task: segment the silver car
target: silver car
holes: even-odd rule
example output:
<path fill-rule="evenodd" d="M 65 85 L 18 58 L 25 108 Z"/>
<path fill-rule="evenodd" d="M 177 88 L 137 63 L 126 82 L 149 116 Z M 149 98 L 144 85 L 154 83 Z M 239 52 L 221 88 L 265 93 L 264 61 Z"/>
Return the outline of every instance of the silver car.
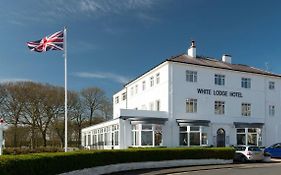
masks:
<path fill-rule="evenodd" d="M 264 158 L 264 151 L 259 148 L 260 147 L 254 146 L 239 146 L 235 147 L 236 150 L 234 160 L 237 161 L 243 162 L 252 161 L 262 161 Z"/>

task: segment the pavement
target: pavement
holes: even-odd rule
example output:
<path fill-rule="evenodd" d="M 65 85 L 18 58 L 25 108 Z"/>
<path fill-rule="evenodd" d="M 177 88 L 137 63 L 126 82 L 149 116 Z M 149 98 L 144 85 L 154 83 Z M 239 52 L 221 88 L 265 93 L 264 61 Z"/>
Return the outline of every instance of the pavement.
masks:
<path fill-rule="evenodd" d="M 273 163 L 277 163 L 280 162 L 281 164 L 281 157 L 280 159 L 276 158 L 271 158 L 271 162 Z"/>
<path fill-rule="evenodd" d="M 271 159 L 271 161 L 270 162 L 252 163 L 239 163 L 220 165 L 212 165 L 198 166 L 178 167 L 171 168 L 153 169 L 129 171 L 115 173 L 109 174 L 112 175 L 178 175 L 191 174 L 196 172 L 211 171 L 209 172 L 221 170 L 226 171 L 231 169 L 235 169 L 238 171 L 237 172 L 242 169 L 249 168 L 249 169 L 253 168 L 253 170 L 256 168 L 266 167 L 275 166 L 275 165 L 279 168 L 280 166 L 280 170 L 275 170 L 279 172 L 276 174 L 279 174 L 281 170 L 281 159 Z M 229 175 L 229 172 L 224 172 L 223 174 L 227 173 Z M 269 175 L 269 173 L 266 174 Z"/>

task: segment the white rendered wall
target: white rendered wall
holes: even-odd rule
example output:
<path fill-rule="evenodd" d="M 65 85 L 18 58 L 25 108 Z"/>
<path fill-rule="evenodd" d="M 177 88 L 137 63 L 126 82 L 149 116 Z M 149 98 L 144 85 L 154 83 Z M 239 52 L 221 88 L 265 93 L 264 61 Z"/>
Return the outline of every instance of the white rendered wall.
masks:
<path fill-rule="evenodd" d="M 116 122 L 120 124 L 120 133 L 119 148 L 126 148 L 131 145 L 131 126 L 129 120 L 121 120 L 117 118 L 123 115 L 130 115 L 138 117 L 164 117 L 169 119 L 163 127 L 163 144 L 168 147 L 175 147 L 179 146 L 179 127 L 175 119 L 210 120 L 210 126 L 208 132 L 208 144 L 216 146 L 216 133 L 219 128 L 225 129 L 226 142 L 226 146 L 237 144 L 236 137 L 236 129 L 233 124 L 234 122 L 257 123 L 264 123 L 262 130 L 263 146 L 268 146 L 277 142 L 281 142 L 280 132 L 281 134 L 281 78 L 240 72 L 179 63 L 169 62 L 165 62 L 141 76 L 127 85 L 120 91 L 113 96 L 113 102 L 114 116 L 115 120 L 91 127 L 83 129 L 81 133 L 86 133 L 95 128 L 100 128 Z M 216 90 L 231 91 L 241 92 L 243 97 L 217 96 L 197 93 L 197 88 Z M 197 99 L 197 113 L 186 113 L 186 98 L 192 98 Z M 216 115 L 214 112 L 214 101 L 225 101 L 225 115 Z M 247 117 L 241 115 L 241 103 L 251 103 L 251 116 Z M 194 83 L 186 81 L 186 70 L 197 71 L 197 82 Z M 149 110 L 150 103 L 154 103 L 154 109 L 156 100 L 160 100 L 160 110 L 167 113 L 150 113 Z M 225 75 L 225 86 L 214 85 L 214 74 L 220 74 Z M 251 88 L 247 89 L 241 87 L 241 77 L 246 78 L 251 78 Z M 269 105 L 275 105 L 275 116 L 269 116 Z M 269 81 L 275 81 L 275 90 L 269 90 L 268 84 Z M 154 75 L 154 86 L 150 88 L 150 77 Z M 156 84 L 156 74 L 160 73 L 160 83 Z M 122 101 L 122 93 L 127 92 L 127 99 Z M 142 91 L 142 82 L 146 81 L 146 88 Z M 115 103 L 115 96 L 119 96 L 119 104 Z M 138 87 L 137 94 L 135 90 L 136 84 Z M 133 96 L 131 93 L 132 86 L 134 90 Z M 146 105 L 146 109 L 142 108 Z"/>
<path fill-rule="evenodd" d="M 232 71 L 184 64 L 178 63 L 171 63 L 173 72 L 173 96 L 173 119 L 181 119 L 210 120 L 213 127 L 212 134 L 214 137 L 216 134 L 217 126 L 221 126 L 225 129 L 227 138 L 229 136 L 229 144 L 236 144 L 236 134 L 233 134 L 234 129 L 233 122 L 260 123 L 265 123 L 264 130 L 267 139 L 263 140 L 263 144 L 273 143 L 278 140 L 273 132 L 267 129 L 274 130 L 273 128 L 280 127 L 274 131 L 281 131 L 280 125 L 281 121 L 280 111 L 279 111 L 281 102 L 280 100 L 281 82 L 279 78 L 271 78 L 267 76 Z M 243 96 L 242 98 L 236 97 L 227 97 L 202 94 L 198 94 L 197 88 L 202 88 L 206 89 L 219 90 L 234 91 L 241 92 Z M 187 98 L 192 98 L 197 99 L 197 113 L 187 113 L 185 103 Z M 225 115 L 218 115 L 214 114 L 214 101 L 225 101 Z M 251 103 L 251 117 L 246 117 L 241 115 L 241 102 Z M 197 83 L 187 82 L 186 79 L 186 70 L 197 71 Z M 214 85 L 214 74 L 220 74 L 225 75 L 225 86 Z M 251 89 L 246 89 L 241 87 L 241 77 L 251 78 Z M 268 119 L 268 104 L 274 104 L 276 109 L 275 116 Z M 176 125 L 174 131 L 173 143 L 178 143 L 179 134 L 178 127 Z M 275 90 L 268 90 L 268 80 L 273 80 L 275 83 Z"/>
<path fill-rule="evenodd" d="M 265 96 L 266 96 L 265 103 L 266 109 L 265 107 L 266 112 L 265 119 L 265 132 L 263 133 L 265 136 L 265 146 L 269 146 L 275 143 L 280 142 L 281 142 L 281 135 L 280 137 L 281 129 L 281 110 L 280 112 L 281 106 L 281 83 L 280 78 L 268 78 L 268 77 L 264 79 L 266 87 Z M 275 105 L 275 115 L 273 116 L 269 116 L 269 105 Z M 275 88 L 274 90 L 270 90 L 268 89 L 268 85 L 269 81 L 274 81 L 275 83 Z"/>
<path fill-rule="evenodd" d="M 120 115 L 120 109 L 125 109 L 127 108 L 127 96 L 126 99 L 126 100 L 123 100 L 122 94 L 125 93 L 127 94 L 125 95 L 128 96 L 127 92 L 126 91 L 126 87 L 124 88 L 120 91 L 113 95 L 113 104 L 112 102 L 113 106 L 113 117 L 114 119 L 119 117 Z M 116 99 L 117 95 L 119 98 L 119 103 L 116 103 Z"/>
<path fill-rule="evenodd" d="M 125 86 L 125 88 L 113 95 L 113 104 L 114 118 L 118 118 L 120 115 L 120 109 L 129 109 L 146 110 L 150 110 L 150 104 L 153 103 L 153 110 L 156 110 L 156 101 L 159 100 L 160 102 L 160 111 L 168 111 L 168 65 L 167 63 L 163 63 L 137 79 Z M 122 101 L 122 93 L 126 92 L 127 89 L 127 101 Z M 154 84 L 151 88 L 150 83 L 150 77 L 154 76 Z M 158 85 L 156 82 L 156 75 L 159 74 L 160 76 L 160 81 Z M 142 82 L 145 81 L 146 83 L 145 90 L 142 89 Z M 116 104 L 115 101 L 116 96 L 119 96 L 119 104 Z M 133 95 L 131 92 L 132 87 L 133 89 Z M 137 93 L 136 90 L 136 86 L 138 87 Z"/>

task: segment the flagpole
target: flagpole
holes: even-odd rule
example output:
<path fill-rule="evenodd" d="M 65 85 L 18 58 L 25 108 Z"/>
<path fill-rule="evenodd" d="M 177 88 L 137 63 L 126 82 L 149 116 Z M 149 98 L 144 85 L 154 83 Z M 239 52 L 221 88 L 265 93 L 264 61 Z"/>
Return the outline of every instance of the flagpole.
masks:
<path fill-rule="evenodd" d="M 67 30 L 65 26 L 64 29 L 64 41 L 63 39 L 64 43 L 64 58 L 65 74 L 65 146 L 64 148 L 66 153 L 67 151 L 68 146 L 67 129 L 67 123 L 68 119 L 67 114 L 68 111 L 67 106 Z"/>

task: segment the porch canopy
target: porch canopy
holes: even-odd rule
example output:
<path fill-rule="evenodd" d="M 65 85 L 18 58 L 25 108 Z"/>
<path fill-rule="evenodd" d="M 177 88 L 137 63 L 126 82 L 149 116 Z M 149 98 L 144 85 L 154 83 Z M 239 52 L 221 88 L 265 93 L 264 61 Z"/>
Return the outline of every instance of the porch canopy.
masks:
<path fill-rule="evenodd" d="M 138 110 L 126 109 L 122 109 L 119 118 L 125 120 L 129 120 L 131 124 L 159 124 L 164 125 L 165 122 L 168 121 L 167 113 L 162 111 L 156 111 Z"/>
<path fill-rule="evenodd" d="M 210 121 L 208 120 L 199 120 L 183 119 L 176 119 L 177 122 L 179 126 L 209 126 Z"/>
<path fill-rule="evenodd" d="M 262 128 L 264 124 L 265 123 L 252 123 L 238 122 L 234 122 L 235 129 L 236 128 Z"/>

